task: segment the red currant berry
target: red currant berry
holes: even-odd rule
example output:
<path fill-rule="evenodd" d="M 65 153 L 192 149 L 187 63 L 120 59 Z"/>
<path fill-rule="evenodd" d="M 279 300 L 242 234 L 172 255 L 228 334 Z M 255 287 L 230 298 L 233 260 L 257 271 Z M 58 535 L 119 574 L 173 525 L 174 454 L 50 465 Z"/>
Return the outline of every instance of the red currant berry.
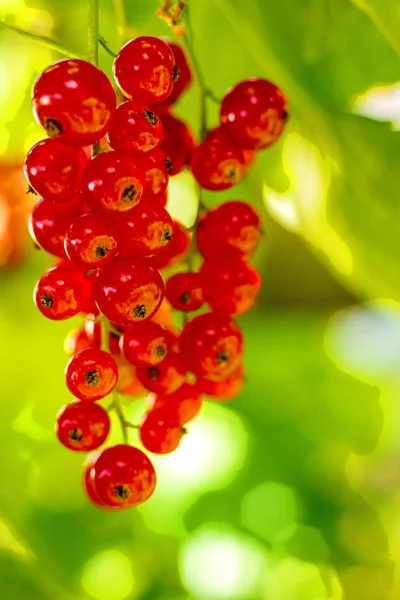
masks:
<path fill-rule="evenodd" d="M 217 130 L 193 151 L 190 165 L 193 175 L 200 186 L 207 190 L 216 191 L 228 189 L 240 182 L 246 173 L 249 167 L 249 157 L 248 153 L 224 135 L 220 130 Z"/>
<path fill-rule="evenodd" d="M 79 217 L 73 221 L 67 232 L 65 240 L 65 249 L 69 259 L 79 266 L 89 269 L 94 269 L 102 266 L 114 257 L 117 251 L 117 242 L 105 217 L 94 214 L 87 214 Z"/>
<path fill-rule="evenodd" d="M 173 88 L 171 93 L 166 100 L 159 104 L 160 106 L 168 108 L 185 92 L 190 85 L 192 80 L 192 75 L 186 56 L 182 47 L 167 39 L 164 39 L 173 52 L 175 60 L 175 74 Z"/>
<path fill-rule="evenodd" d="M 110 321 L 124 325 L 128 325 L 149 318 L 156 312 L 164 297 L 164 285 L 161 275 L 154 269 L 129 257 L 116 257 L 103 268 L 95 284 L 95 294 L 96 302 L 100 310 Z"/>
<path fill-rule="evenodd" d="M 34 297 L 36 304 L 42 314 L 48 318 L 54 320 L 62 320 L 73 316 L 80 312 L 90 298 L 91 290 L 91 285 L 84 273 L 76 268 L 62 265 L 53 267 L 42 276 L 35 286 Z"/>
<path fill-rule="evenodd" d="M 80 211 L 79 207 L 80 197 L 77 197 L 69 201 L 58 205 L 48 200 L 41 199 L 36 204 L 29 218 L 28 225 L 32 239 L 42 248 L 46 251 L 61 258 L 66 258 L 64 246 L 64 242 L 67 231 L 73 218 L 75 218 Z"/>
<path fill-rule="evenodd" d="M 161 117 L 163 125 L 163 140 L 161 144 L 161 148 L 166 156 L 166 168 L 170 176 L 175 175 L 182 171 L 184 167 L 188 165 L 195 145 L 193 137 L 185 123 L 168 113 L 162 113 Z"/>
<path fill-rule="evenodd" d="M 232 315 L 240 315 L 245 313 L 252 307 L 261 288 L 261 279 L 256 269 L 239 258 L 232 258 L 224 260 L 206 260 L 203 264 L 200 270 L 200 275 L 203 287 L 204 299 L 214 311 Z"/>
<path fill-rule="evenodd" d="M 229 201 L 210 211 L 200 220 L 196 232 L 196 240 L 198 249 L 205 258 L 209 259 L 239 256 L 250 256 L 254 251 L 261 236 L 260 219 L 258 214 L 250 205 L 240 201 Z"/>
<path fill-rule="evenodd" d="M 137 377 L 137 369 L 121 355 L 115 357 L 118 367 L 118 380 L 116 388 L 118 392 L 126 396 L 135 397 L 142 395 L 147 391 Z"/>
<path fill-rule="evenodd" d="M 166 203 L 166 194 L 169 177 L 165 164 L 165 154 L 160 150 L 158 149 L 153 152 L 139 159 L 135 159 L 135 163 L 139 169 L 144 175 L 145 182 L 144 180 L 143 201 L 147 197 L 151 198 L 151 202 L 158 202 L 164 207 Z"/>
<path fill-rule="evenodd" d="M 67 147 L 54 139 L 45 139 L 36 143 L 29 151 L 25 159 L 24 166 L 25 175 L 31 187 L 40 195 L 54 202 L 64 202 L 77 195 L 80 191 L 82 176 L 87 163 L 85 152 L 80 148 L 73 148 Z"/>
<path fill-rule="evenodd" d="M 172 240 L 166 245 L 155 255 L 149 259 L 149 263 L 153 268 L 162 269 L 170 267 L 181 262 L 184 258 L 188 251 L 190 243 L 190 238 L 187 230 L 183 224 L 173 220 Z"/>
<path fill-rule="evenodd" d="M 154 492 L 156 484 L 156 476 L 154 468 L 150 460 L 140 449 L 124 444 L 107 447 L 97 459 L 92 469 L 93 485 L 100 499 L 108 505 L 113 506 L 136 506 L 146 501 Z"/>
<path fill-rule="evenodd" d="M 82 309 L 83 316 L 91 314 L 90 315 L 94 318 L 100 314 L 100 312 L 97 307 L 94 296 L 94 285 L 97 278 L 99 274 L 100 270 L 99 269 L 90 272 L 87 277 L 91 284 L 92 288 L 91 294 L 89 300 Z M 69 262 L 70 266 L 73 263 Z M 88 268 L 85 268 L 84 271 Z"/>
<path fill-rule="evenodd" d="M 228 401 L 236 397 L 242 390 L 244 383 L 244 369 L 243 364 L 240 364 L 235 371 L 228 376 L 227 378 L 220 381 L 214 381 L 204 378 L 197 379 L 196 383 L 202 393 L 213 398 L 214 400 L 223 401 Z"/>
<path fill-rule="evenodd" d="M 145 414 L 141 422 L 139 429 L 139 433 L 141 441 L 144 447 L 149 451 L 156 454 L 166 454 L 174 451 L 178 447 L 184 433 L 178 413 L 170 410 L 160 409 L 156 409 Z"/>
<path fill-rule="evenodd" d="M 87 452 L 96 449 L 104 443 L 108 436 L 110 429 L 110 420 L 106 411 L 99 405 L 88 402 L 74 402 L 63 407 L 57 416 L 56 427 L 56 433 L 58 438 L 63 445 L 71 450 Z"/>
<path fill-rule="evenodd" d="M 174 352 L 169 352 L 167 356 L 162 362 L 157 365 L 146 367 L 137 368 L 137 376 L 145 388 L 157 394 L 168 394 L 172 393 L 182 385 L 185 379 L 185 371 L 182 364 L 182 359 L 180 355 Z"/>
<path fill-rule="evenodd" d="M 282 132 L 285 123 L 288 117 L 288 107 L 286 98 L 280 89 L 272 83 L 263 79 L 251 79 L 241 82 L 228 91 L 221 103 L 221 122 L 226 132 L 231 138 L 244 147 L 259 150 L 268 147 L 278 139 Z"/>
<path fill-rule="evenodd" d="M 171 93 L 173 87 L 175 59 L 172 51 L 168 45 L 161 39 L 149 36 L 143 36 L 130 41 L 121 49 L 114 62 L 113 71 L 116 83 L 124 95 L 129 98 L 147 104 L 157 104 L 167 99 Z"/>
<path fill-rule="evenodd" d="M 109 80 L 103 72 L 95 66 L 85 61 L 77 59 L 67 59 L 58 62 L 48 67 L 38 78 L 33 89 L 33 108 L 35 117 L 39 124 L 43 127 L 50 138 L 57 137 L 61 143 L 69 146 L 80 147 L 86 146 L 100 140 L 105 134 L 114 115 L 116 106 L 116 98 L 115 93 Z"/>
<path fill-rule="evenodd" d="M 82 186 L 83 196 L 89 207 L 95 211 L 127 211 L 133 208 L 139 202 L 143 192 L 144 176 L 139 170 L 131 158 L 121 152 L 105 152 L 94 157 L 89 163 L 84 173 Z"/>
<path fill-rule="evenodd" d="M 136 366 L 140 367 L 157 365 L 164 360 L 168 350 L 168 333 L 162 326 L 150 320 L 139 323 L 125 329 L 123 336 L 120 339 L 120 347 L 127 360 Z"/>
<path fill-rule="evenodd" d="M 213 313 L 206 313 L 197 316 L 187 323 L 182 332 L 180 340 L 180 349 L 186 368 L 192 372 L 198 377 L 207 377 L 213 380 L 218 381 L 225 378 L 235 370 L 242 360 L 243 352 L 243 335 L 236 323 L 226 316 Z"/>
<path fill-rule="evenodd" d="M 160 145 L 163 135 L 163 127 L 161 121 L 155 113 L 147 106 L 138 104 L 133 101 L 127 101 L 118 106 L 115 117 L 108 133 L 107 138 L 111 147 L 115 150 L 125 152 L 135 158 L 139 158 L 153 151 Z"/>
<path fill-rule="evenodd" d="M 127 214 L 119 214 L 114 216 L 112 222 L 113 229 L 118 242 L 119 253 L 122 255 L 132 255 L 136 257 L 148 257 L 157 253 L 171 242 L 173 233 L 173 224 L 172 219 L 166 209 L 158 205 L 150 205 L 145 203 L 143 207 L 141 203 Z"/>
<path fill-rule="evenodd" d="M 149 410 L 154 410 L 163 409 L 168 411 L 177 412 L 179 415 L 180 424 L 185 425 L 196 417 L 199 413 L 202 407 L 203 401 L 198 386 L 194 384 L 183 383 L 176 391 L 170 394 L 164 395 L 149 394 L 146 400 L 146 405 Z"/>
<path fill-rule="evenodd" d="M 81 351 L 89 348 L 94 347 L 94 343 L 88 336 L 85 329 L 74 329 L 69 332 L 65 338 L 63 348 L 66 353 L 71 356 Z"/>
<path fill-rule="evenodd" d="M 93 477 L 94 473 L 93 468 L 101 452 L 97 451 L 98 452 L 93 452 L 88 455 L 84 463 L 83 478 L 83 486 L 85 491 L 88 498 L 95 506 L 100 507 L 104 509 L 111 509 L 111 507 L 107 507 L 107 505 L 101 500 L 96 491 L 94 487 Z"/>
<path fill-rule="evenodd" d="M 166 297 L 172 307 L 178 310 L 186 312 L 198 310 L 203 304 L 203 294 L 201 282 L 199 275 L 197 273 L 187 272 L 182 272 L 171 276 L 166 283 Z"/>
<path fill-rule="evenodd" d="M 92 401 L 96 401 L 101 399 L 110 394 L 116 385 L 118 376 L 118 370 L 117 365 L 113 357 L 108 353 L 97 348 L 89 348 L 73 356 L 68 363 L 65 370 L 66 383 L 68 388 L 73 395 L 81 400 Z"/>

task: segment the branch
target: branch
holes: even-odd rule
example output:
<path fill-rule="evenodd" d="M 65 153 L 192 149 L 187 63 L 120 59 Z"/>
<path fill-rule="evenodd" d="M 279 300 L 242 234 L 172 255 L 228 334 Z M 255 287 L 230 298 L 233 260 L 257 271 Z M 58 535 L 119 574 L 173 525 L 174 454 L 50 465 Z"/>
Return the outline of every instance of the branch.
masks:
<path fill-rule="evenodd" d="M 88 60 L 93 64 L 98 66 L 98 57 L 99 33 L 99 0 L 89 0 L 88 19 Z"/>
<path fill-rule="evenodd" d="M 64 46 L 59 42 L 48 37 L 39 35 L 22 29 L 16 26 L 7 23 L 3 21 L 0 21 L 0 29 L 3 28 L 11 31 L 17 34 L 32 40 L 41 44 L 54 51 L 58 52 L 63 55 L 69 58 L 75 58 L 84 59 L 84 56 Z"/>

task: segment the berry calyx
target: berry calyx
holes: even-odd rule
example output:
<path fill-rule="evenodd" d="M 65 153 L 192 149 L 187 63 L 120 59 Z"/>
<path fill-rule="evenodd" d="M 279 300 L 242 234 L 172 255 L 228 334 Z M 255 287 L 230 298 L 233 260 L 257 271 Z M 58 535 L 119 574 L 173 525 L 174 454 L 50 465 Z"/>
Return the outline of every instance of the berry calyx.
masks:
<path fill-rule="evenodd" d="M 85 452 L 93 450 L 101 446 L 107 439 L 110 429 L 110 420 L 106 411 L 99 405 L 88 402 L 74 402 L 63 407 L 57 416 L 56 425 L 56 433 L 59 440 L 64 446 L 72 450 Z"/>
<path fill-rule="evenodd" d="M 146 367 L 137 368 L 137 377 L 146 389 L 157 394 L 169 394 L 174 392 L 184 383 L 185 377 L 185 370 L 182 363 L 182 358 L 177 352 L 169 352 L 165 359 L 157 365 Z"/>
<path fill-rule="evenodd" d="M 148 320 L 142 323 L 138 323 L 125 329 L 123 334 L 120 339 L 120 347 L 126 359 L 134 365 L 138 367 L 152 366 L 157 365 L 164 360 L 167 355 L 168 349 L 168 332 L 160 325 L 150 320 Z"/>
<path fill-rule="evenodd" d="M 166 298 L 174 309 L 187 312 L 198 310 L 203 304 L 203 291 L 200 277 L 197 273 L 187 272 L 182 272 L 174 275 L 169 278 L 166 283 Z"/>
<path fill-rule="evenodd" d="M 189 234 L 185 226 L 177 221 L 173 221 L 172 238 L 160 251 L 149 259 L 149 263 L 153 268 L 162 269 L 174 266 L 183 260 L 187 253 L 189 248 L 190 242 Z"/>
<path fill-rule="evenodd" d="M 111 393 L 116 385 L 118 376 L 118 370 L 117 365 L 113 357 L 108 353 L 102 350 L 95 348 L 90 348 L 80 352 L 72 357 L 68 363 L 65 370 L 66 383 L 68 388 L 73 395 L 81 400 L 92 401 L 97 401 Z"/>
<path fill-rule="evenodd" d="M 156 454 L 166 454 L 172 452 L 178 447 L 183 435 L 184 431 L 180 422 L 178 413 L 170 410 L 162 409 L 155 409 L 145 414 L 140 424 L 139 433 L 141 441 L 146 450 Z"/>
<path fill-rule="evenodd" d="M 93 269 L 101 267 L 112 259 L 117 254 L 117 242 L 113 234 L 112 230 L 105 217 L 91 213 L 80 216 L 74 220 L 66 233 L 65 240 L 65 250 L 67 255 L 70 260 L 79 266 L 89 269 Z"/>
<path fill-rule="evenodd" d="M 174 69 L 177 76 L 174 76 L 174 82 L 172 91 L 166 100 L 158 104 L 159 107 L 169 107 L 178 100 L 178 99 L 187 89 L 190 85 L 192 80 L 192 75 L 186 56 L 182 47 L 167 39 L 163 39 L 173 52 L 175 65 Z"/>
<path fill-rule="evenodd" d="M 133 101 L 126 101 L 118 106 L 114 119 L 107 135 L 108 142 L 113 149 L 124 152 L 135 158 L 139 158 L 148 154 L 155 150 L 161 143 L 163 135 L 163 128 L 162 123 L 157 115 L 151 108 Z"/>
<path fill-rule="evenodd" d="M 166 158 L 165 162 L 167 171 L 170 176 L 175 175 L 182 171 L 185 166 L 189 165 L 191 155 L 193 151 L 195 144 L 193 137 L 187 125 L 182 121 L 167 112 L 160 113 L 163 126 L 163 140 L 160 146 L 164 153 Z"/>
<path fill-rule="evenodd" d="M 91 285 L 84 273 L 76 268 L 68 266 L 60 265 L 52 268 L 44 274 L 35 286 L 34 295 L 34 299 L 38 308 L 43 315 L 52 320 L 61 320 L 69 318 L 80 312 L 88 301 L 91 293 Z"/>

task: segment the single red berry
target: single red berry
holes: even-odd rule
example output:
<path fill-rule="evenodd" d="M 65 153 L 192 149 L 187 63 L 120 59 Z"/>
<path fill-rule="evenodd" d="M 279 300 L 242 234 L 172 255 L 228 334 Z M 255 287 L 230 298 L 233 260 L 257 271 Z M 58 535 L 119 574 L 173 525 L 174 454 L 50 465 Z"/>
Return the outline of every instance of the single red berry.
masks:
<path fill-rule="evenodd" d="M 160 107 L 167 108 L 177 101 L 177 100 L 187 89 L 190 85 L 192 80 L 192 75 L 186 56 L 182 47 L 167 39 L 164 39 L 173 52 L 175 60 L 174 82 L 172 91 L 168 98 L 158 105 Z"/>
<path fill-rule="evenodd" d="M 214 311 L 232 315 L 240 315 L 245 313 L 252 307 L 261 288 L 261 279 L 259 274 L 256 269 L 239 258 L 228 258 L 230 259 L 212 260 L 206 260 L 203 264 L 199 272 L 203 287 L 204 301 L 209 304 Z"/>
<path fill-rule="evenodd" d="M 214 400 L 221 401 L 228 401 L 238 396 L 242 390 L 244 383 L 244 367 L 242 363 L 226 378 L 219 381 L 215 381 L 205 378 L 198 378 L 196 383 L 202 393 L 213 398 Z"/>
<path fill-rule="evenodd" d="M 153 268 L 160 269 L 171 267 L 181 262 L 187 253 L 190 245 L 190 238 L 186 227 L 177 221 L 173 221 L 172 240 L 166 245 L 155 255 L 149 259 L 149 263 Z"/>
<path fill-rule="evenodd" d="M 235 370 L 243 359 L 243 335 L 236 323 L 227 316 L 210 312 L 196 316 L 185 325 L 180 338 L 180 349 L 185 367 L 199 377 L 207 377 L 213 380 L 218 381 L 225 378 Z"/>
<path fill-rule="evenodd" d="M 79 59 L 66 59 L 49 66 L 39 77 L 34 86 L 32 99 L 35 118 L 44 129 L 50 138 L 57 137 L 61 143 L 68 146 L 81 147 L 89 145 L 101 139 L 108 129 L 115 112 L 116 104 L 116 97 L 110 81 L 102 71 L 90 63 Z"/>
<path fill-rule="evenodd" d="M 147 500 L 155 490 L 156 482 L 156 476 L 154 468 L 150 460 L 140 449 L 124 444 L 107 447 L 97 459 L 92 469 L 93 485 L 101 501 L 111 506 L 137 506 Z"/>
<path fill-rule="evenodd" d="M 145 414 L 140 424 L 139 433 L 141 441 L 146 450 L 156 454 L 166 454 L 174 451 L 178 447 L 184 433 L 178 413 L 170 410 L 162 409 L 156 409 Z"/>
<path fill-rule="evenodd" d="M 79 266 L 89 269 L 94 269 L 101 267 L 114 257 L 117 252 L 117 243 L 106 217 L 91 213 L 80 216 L 72 222 L 67 232 L 65 240 L 65 250 L 70 260 Z"/>
<path fill-rule="evenodd" d="M 48 200 L 41 199 L 36 204 L 29 218 L 28 223 L 29 230 L 33 241 L 46 251 L 61 258 L 66 258 L 64 243 L 66 233 L 72 221 L 80 212 L 80 197 L 78 196 L 71 200 L 58 205 Z"/>
<path fill-rule="evenodd" d="M 221 122 L 227 134 L 234 140 L 245 148 L 259 150 L 268 147 L 278 139 L 288 118 L 288 103 L 283 93 L 275 84 L 263 79 L 250 79 L 241 82 L 228 91 L 221 103 Z"/>
<path fill-rule="evenodd" d="M 116 113 L 107 136 L 108 141 L 112 149 L 127 153 L 134 158 L 140 158 L 155 150 L 160 145 L 163 135 L 163 128 L 162 123 L 158 116 L 148 107 L 144 105 L 138 104 L 134 101 L 126 101 L 118 106 Z"/>
<path fill-rule="evenodd" d="M 100 451 L 96 451 L 91 453 L 87 456 L 83 466 L 83 486 L 87 496 L 90 501 L 96 506 L 105 509 L 110 509 L 112 508 L 107 506 L 100 498 L 95 490 L 94 485 L 93 478 L 94 472 L 93 468 L 97 460 L 101 453 Z"/>
<path fill-rule="evenodd" d="M 200 186 L 207 190 L 216 191 L 228 189 L 240 182 L 248 170 L 251 163 L 250 157 L 248 151 L 244 150 L 234 142 L 229 139 L 219 128 L 193 151 L 190 164 L 193 175 Z"/>
<path fill-rule="evenodd" d="M 58 438 L 63 445 L 71 450 L 87 452 L 96 449 L 104 443 L 108 436 L 110 429 L 110 420 L 106 411 L 99 405 L 88 402 L 74 402 L 63 407 L 57 416 L 56 427 L 56 433 Z"/>
<path fill-rule="evenodd" d="M 170 176 L 175 175 L 182 171 L 185 166 L 189 165 L 191 155 L 195 147 L 195 143 L 192 135 L 185 123 L 167 112 L 163 112 L 160 116 L 163 124 L 163 140 L 161 144 L 161 148 L 166 156 L 166 167 Z"/>
<path fill-rule="evenodd" d="M 183 384 L 185 377 L 185 370 L 182 363 L 182 358 L 177 352 L 169 352 L 165 359 L 157 365 L 146 367 L 141 367 L 137 369 L 137 376 L 145 388 L 157 394 L 168 394 L 172 393 L 176 390 Z"/>
<path fill-rule="evenodd" d="M 203 402 L 199 388 L 196 384 L 190 384 L 185 382 L 173 393 L 165 395 L 157 395 L 153 392 L 147 396 L 146 405 L 149 410 L 155 410 L 162 409 L 168 411 L 177 412 L 179 416 L 180 424 L 185 425 L 196 417 L 201 410 Z"/>
<path fill-rule="evenodd" d="M 152 205 L 140 203 L 137 207 L 127 213 L 115 215 L 111 222 L 118 245 L 120 255 L 132 255 L 136 257 L 148 257 L 157 253 L 171 242 L 173 233 L 173 224 L 172 219 L 166 209 L 156 204 Z"/>
<path fill-rule="evenodd" d="M 135 164 L 144 175 L 144 179 L 143 200 L 150 197 L 152 202 L 158 202 L 164 207 L 166 203 L 166 194 L 169 177 L 165 164 L 165 155 L 161 150 L 157 149 L 154 152 L 135 160 Z"/>
<path fill-rule="evenodd" d="M 81 400 L 92 401 L 97 401 L 111 393 L 117 383 L 118 373 L 117 365 L 113 357 L 108 353 L 97 348 L 90 348 L 80 352 L 72 357 L 68 363 L 65 370 L 66 383 L 68 388 L 73 395 Z"/>
<path fill-rule="evenodd" d="M 157 104 L 167 99 L 172 91 L 173 85 L 175 60 L 173 52 L 167 44 L 159 38 L 148 36 L 142 36 L 130 41 L 121 49 L 114 62 L 113 69 L 114 78 L 119 88 L 126 97 L 147 104 Z"/>
<path fill-rule="evenodd" d="M 168 340 L 168 331 L 160 325 L 150 320 L 148 320 L 142 323 L 138 323 L 125 329 L 124 333 L 120 339 L 120 347 L 127 360 L 136 366 L 141 367 L 156 365 L 163 361 L 166 356 L 169 349 Z"/>
<path fill-rule="evenodd" d="M 159 272 L 143 263 L 130 257 L 116 257 L 102 269 L 94 288 L 96 302 L 100 310 L 109 320 L 122 325 L 128 325 L 149 318 L 156 312 L 164 297 L 164 283 Z"/>
<path fill-rule="evenodd" d="M 129 362 L 122 354 L 115 357 L 118 367 L 118 380 L 116 388 L 120 394 L 132 397 L 142 396 L 147 391 L 137 377 L 137 368 Z"/>
<path fill-rule="evenodd" d="M 197 246 L 202 255 L 207 259 L 235 257 L 248 257 L 253 253 L 261 236 L 261 229 L 260 218 L 256 211 L 249 204 L 239 201 L 229 201 L 222 204 L 217 208 L 206 213 L 200 221 L 196 230 L 196 238 Z"/>
<path fill-rule="evenodd" d="M 120 152 L 112 152 L 100 153 L 90 161 L 84 172 L 82 185 L 83 197 L 91 209 L 95 211 L 129 211 L 139 202 L 143 192 L 144 176 L 136 166 L 132 158 Z"/>
<path fill-rule="evenodd" d="M 171 276 L 166 283 L 166 298 L 174 309 L 186 312 L 198 310 L 203 304 L 203 294 L 201 281 L 199 276 L 197 273 L 187 272 L 182 272 Z"/>
<path fill-rule="evenodd" d="M 54 320 L 62 320 L 73 316 L 80 312 L 90 297 L 91 291 L 91 284 L 83 272 L 74 267 L 61 265 L 53 267 L 42 276 L 35 286 L 34 297 L 37 306 L 42 314 L 48 318 Z"/>
<path fill-rule="evenodd" d="M 56 140 L 47 138 L 38 142 L 31 148 L 26 156 L 24 164 L 24 172 L 30 186 L 40 195 L 47 199 L 57 203 L 68 201 L 80 192 L 82 176 L 87 163 L 85 152 L 80 148 L 73 148 L 65 146 Z"/>
<path fill-rule="evenodd" d="M 85 330 L 77 328 L 70 331 L 65 338 L 63 348 L 66 353 L 71 356 L 81 351 L 95 346 L 93 341 L 89 338 Z"/>

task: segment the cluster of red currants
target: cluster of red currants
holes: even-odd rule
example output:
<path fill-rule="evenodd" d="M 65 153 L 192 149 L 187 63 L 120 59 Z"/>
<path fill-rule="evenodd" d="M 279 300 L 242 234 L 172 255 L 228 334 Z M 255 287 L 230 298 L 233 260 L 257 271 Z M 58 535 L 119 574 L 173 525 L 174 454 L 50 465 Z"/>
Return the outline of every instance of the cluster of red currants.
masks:
<path fill-rule="evenodd" d="M 252 163 L 255 150 L 268 147 L 279 137 L 287 116 L 286 101 L 281 91 L 270 82 L 258 79 L 241 82 L 226 94 L 221 105 L 221 124 L 196 145 L 187 125 L 170 113 L 170 107 L 191 82 L 191 72 L 183 50 L 176 44 L 153 37 L 139 37 L 124 45 L 114 61 L 114 79 L 125 100 L 118 105 L 111 82 L 96 66 L 81 60 L 63 60 L 50 66 L 40 75 L 33 89 L 33 114 L 49 136 L 33 146 L 26 157 L 25 170 L 31 189 L 41 196 L 30 217 L 30 231 L 37 245 L 60 259 L 39 279 L 33 296 L 40 312 L 49 319 L 60 320 L 82 313 L 85 323 L 67 337 L 66 346 L 72 356 L 66 368 L 66 386 L 77 400 L 63 407 L 57 418 L 56 429 L 60 442 L 74 451 L 98 451 L 89 455 L 85 469 L 85 486 L 88 496 L 97 505 L 110 508 L 137 506 L 154 492 L 156 478 L 152 463 L 143 451 L 126 443 L 100 449 L 111 431 L 109 413 L 97 402 L 115 391 L 133 397 L 147 390 L 147 412 L 138 426 L 126 422 L 118 400 L 112 402 L 124 428 L 136 427 L 145 450 L 163 455 L 176 449 L 185 431 L 184 426 L 200 412 L 203 394 L 218 400 L 229 400 L 239 392 L 243 383 L 243 335 L 231 317 L 245 313 L 252 305 L 260 288 L 259 274 L 248 262 L 260 238 L 260 218 L 250 205 L 234 200 L 200 214 L 193 232 L 171 218 L 166 208 L 168 179 L 188 166 L 200 187 L 209 190 L 225 190 L 240 181 Z M 187 313 L 209 308 L 186 321 L 181 332 L 173 324 L 172 309 Z M 197 273 L 189 267 L 195 246 L 205 260 Z M 187 269 L 163 278 L 159 272 L 182 262 Z"/>

